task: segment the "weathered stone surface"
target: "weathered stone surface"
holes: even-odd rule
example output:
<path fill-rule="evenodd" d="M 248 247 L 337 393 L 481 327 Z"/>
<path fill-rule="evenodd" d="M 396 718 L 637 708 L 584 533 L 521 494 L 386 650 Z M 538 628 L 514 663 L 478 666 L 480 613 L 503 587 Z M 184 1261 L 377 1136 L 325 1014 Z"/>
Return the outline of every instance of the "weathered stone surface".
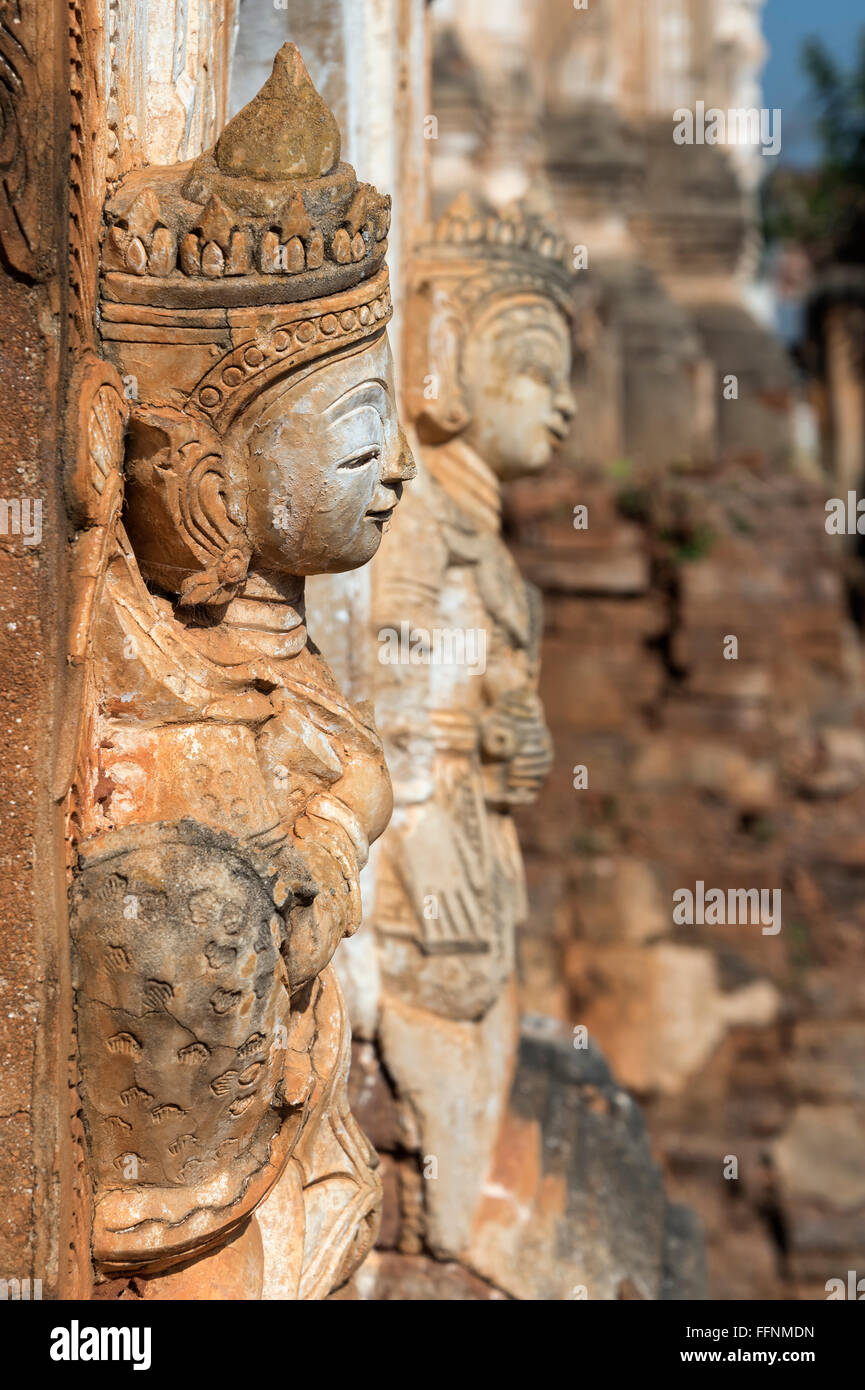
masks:
<path fill-rule="evenodd" d="M 80 531 L 74 543 L 75 615 L 69 657 L 85 673 L 68 760 L 77 861 L 73 892 L 79 1061 L 94 1204 L 92 1243 L 97 1274 L 141 1282 L 145 1297 L 323 1298 L 346 1281 L 374 1241 L 381 1201 L 375 1157 L 349 1111 L 346 1092 L 351 1040 L 344 1003 L 329 961 L 339 941 L 360 925 L 359 873 L 391 810 L 391 789 L 371 717 L 349 706 L 306 633 L 303 577 L 360 566 L 372 556 L 413 465 L 396 417 L 386 327 L 391 311 L 385 268 L 387 203 L 342 164 L 332 178 L 316 130 L 328 126 L 295 48 L 286 48 L 263 99 L 236 118 L 227 144 L 187 165 L 131 173 L 108 203 L 102 286 L 102 348 L 133 388 L 131 406 L 112 367 L 91 359 L 79 380 L 79 452 L 69 472 L 70 510 Z M 252 159 L 274 121 L 293 134 L 250 178 L 238 146 Z"/>
<path fill-rule="evenodd" d="M 603 1040 L 615 1072 L 626 1085 L 640 1093 L 677 1091 L 686 1080 L 696 1074 L 718 1043 L 732 1020 L 738 1023 L 769 1023 L 778 1010 L 777 993 L 765 982 L 755 982 L 732 994 L 721 993 L 714 957 L 709 951 L 666 942 L 647 949 L 623 945 L 604 946 L 575 942 L 568 948 L 567 965 L 579 1006 L 579 1016 L 593 1037 Z"/>
<path fill-rule="evenodd" d="M 858 655 L 850 660 L 838 555 L 833 558 L 824 532 L 822 499 L 800 481 L 773 481 L 772 489 L 730 473 L 688 484 L 685 506 L 680 483 L 668 479 L 640 521 L 646 547 L 663 560 L 648 595 L 669 596 L 658 649 L 637 647 L 632 601 L 595 599 L 586 615 L 553 593 L 542 668 L 556 687 L 563 648 L 603 676 L 583 727 L 571 732 L 579 701 L 545 701 L 562 759 L 538 814 L 520 817 L 534 927 L 520 959 L 531 976 L 522 995 L 533 1009 L 546 994 L 565 1019 L 587 1023 L 619 1076 L 649 1098 L 648 1122 L 668 1165 L 675 1198 L 698 1207 L 705 1225 L 715 1293 L 724 1298 L 814 1297 L 812 1284 L 856 1263 L 856 1218 L 847 1223 L 827 1204 L 831 1176 L 821 1163 L 822 1197 L 797 1195 L 781 1184 L 777 1154 L 799 1104 L 811 1105 L 809 1126 L 819 1128 L 821 1105 L 859 1106 L 856 1047 L 863 1006 L 860 973 L 861 868 Z M 784 924 L 778 940 L 735 927 L 706 932 L 672 926 L 672 892 L 697 881 L 782 887 Z M 635 917 L 652 916 L 638 884 L 619 902 L 617 867 L 632 856 L 650 865 L 669 924 L 664 937 L 684 975 L 666 998 L 674 974 L 656 970 L 660 937 L 647 934 L 643 947 L 625 945 Z M 725 633 L 746 634 L 739 650 L 769 673 L 759 700 L 722 670 L 721 639 Z M 530 568 L 533 550 L 521 541 L 537 525 L 534 507 L 518 498 L 512 513 L 519 553 Z M 629 646 L 629 677 L 605 672 L 610 652 Z M 642 704 L 642 671 L 655 660 L 663 676 Z M 609 485 L 633 514 L 640 504 L 627 483 Z M 718 1176 L 730 1152 L 741 1160 L 737 1183 Z M 569 772 L 578 763 L 588 767 L 588 789 L 576 792 Z M 693 671 L 703 694 L 682 692 Z M 682 1012 L 686 997 L 696 1004 L 692 1020 Z M 789 1259 L 780 1246 L 781 1231 L 789 1232 Z M 792 1033 L 772 1019 L 798 1020 Z M 631 687 L 623 715 L 623 679 Z"/>
<path fill-rule="evenodd" d="M 340 158 L 340 134 L 336 121 L 310 80 L 296 47 L 287 46 L 279 51 L 271 75 L 258 94 L 226 127 L 217 142 L 216 155 L 220 167 L 232 173 L 266 181 L 320 177 L 332 172 Z"/>
<path fill-rule="evenodd" d="M 137 1299 L 168 1301 L 233 1301 L 261 1297 L 263 1258 L 261 1234 L 254 1215 L 236 1231 L 207 1262 L 194 1259 L 163 1274 L 148 1278 L 134 1278 L 130 1280 L 109 1280 L 97 1286 L 93 1296 L 98 1300 Z"/>
<path fill-rule="evenodd" d="M 649 1122 L 676 1198 L 699 1207 L 706 1229 L 717 1298 L 825 1297 L 824 1281 L 861 1261 L 859 1207 L 842 1214 L 831 1204 L 832 1170 L 825 1156 L 813 1162 L 824 1191 L 805 1196 L 782 1184 L 777 1153 L 798 1168 L 808 1126 L 853 1135 L 861 1102 L 857 1041 L 865 1011 L 863 989 L 862 564 L 825 534 L 825 498 L 859 487 L 863 471 L 862 275 L 854 266 L 816 277 L 809 306 L 807 356 L 823 458 L 794 460 L 817 486 L 791 474 L 791 373 L 784 350 L 754 321 L 744 297 L 758 250 L 753 193 L 764 161 L 756 143 L 678 147 L 670 137 L 672 107 L 760 108 L 758 74 L 765 57 L 758 7 L 735 0 L 702 0 L 688 7 L 688 22 L 663 31 L 670 8 L 600 0 L 575 17 L 570 0 L 547 0 L 503 12 L 470 1 L 434 16 L 444 135 L 432 169 L 438 193 L 512 173 L 518 147 L 524 185 L 543 165 L 560 219 L 574 245 L 585 247 L 596 297 L 589 331 L 578 334 L 573 387 L 581 409 L 556 473 L 508 489 L 508 534 L 523 572 L 546 592 L 541 692 L 558 754 L 540 804 L 517 815 L 531 905 L 518 945 L 523 1003 L 580 1023 L 589 1009 L 600 1045 L 646 1092 Z M 784 926 L 776 939 L 739 929 L 681 933 L 648 929 L 675 889 L 697 881 L 781 888 Z M 505 139 L 504 89 L 490 77 L 505 55 L 526 86 Z M 666 950 L 677 993 L 692 990 L 696 1017 L 664 990 Z M 589 532 L 574 532 L 571 513 L 588 502 Z M 737 661 L 720 656 L 727 633 L 739 637 Z M 739 1178 L 721 1176 L 730 1152 L 739 1157 Z M 731 373 L 739 393 L 725 400 L 721 387 Z M 588 773 L 584 789 L 572 784 L 577 767 Z M 639 630 L 654 609 L 658 625 Z"/>
<path fill-rule="evenodd" d="M 795 1028 L 789 1062 L 790 1083 L 801 1099 L 823 1102 L 852 1102 L 865 1103 L 865 1022 L 858 1020 L 822 1020 L 801 1021 Z"/>
<path fill-rule="evenodd" d="M 423 469 L 415 497 L 401 516 L 390 558 L 377 568 L 374 618 L 380 641 L 421 630 L 430 645 L 444 629 L 480 636 L 477 653 L 468 647 L 413 662 L 407 652 L 382 651 L 376 703 L 395 783 L 396 813 L 393 831 L 376 859 L 375 920 L 381 983 L 349 960 L 346 971 L 359 1016 L 369 1018 L 375 988 L 378 1057 L 398 1104 L 401 1149 L 415 1154 L 415 1188 L 402 1161 L 400 1250 L 425 1250 L 441 1260 L 464 1258 L 505 1107 L 516 1045 L 513 981 L 515 928 L 524 914 L 524 888 L 509 808 L 531 801 L 549 766 L 551 752 L 536 691 L 537 612 L 499 537 L 499 480 L 542 468 L 574 408 L 567 390 L 569 281 L 557 239 L 530 211 L 517 209 L 501 217 L 465 197 L 451 206 L 414 262 L 407 393 L 421 446 Z M 431 371 L 437 387 L 432 393 L 422 389 Z"/>
<path fill-rule="evenodd" d="M 775 1159 L 783 1187 L 791 1198 L 822 1199 L 830 1206 L 843 1210 L 855 1209 L 865 1204 L 865 1176 L 862 1171 L 861 1157 L 865 1123 L 865 1112 L 836 1104 L 802 1105 L 798 1107 L 786 1132 L 775 1144 Z"/>
<path fill-rule="evenodd" d="M 542 1048 L 535 1076 L 523 1059 L 531 1037 L 519 1041 L 512 997 L 515 937 L 529 939 L 518 850 L 511 833 L 509 808 L 531 802 L 550 763 L 537 685 L 538 614 L 500 540 L 500 483 L 528 473 L 532 484 L 514 484 L 538 523 L 526 522 L 525 550 L 541 579 L 551 536 L 548 508 L 566 497 L 561 476 L 548 488 L 541 471 L 572 410 L 560 316 L 565 304 L 555 238 L 515 211 L 497 220 L 474 200 L 462 198 L 449 209 L 416 259 L 407 361 L 407 393 L 420 443 L 421 477 L 394 522 L 393 546 L 376 565 L 374 621 L 381 642 L 401 630 L 482 632 L 485 658 L 471 671 L 467 653 L 422 661 L 382 650 L 376 701 L 395 787 L 396 815 L 375 861 L 377 969 L 352 946 L 341 969 L 366 1038 L 375 1019 L 374 1043 L 352 1089 L 380 1141 L 393 1155 L 398 1223 L 386 1243 L 418 1258 L 414 1269 L 383 1255 L 351 1284 L 358 1298 L 392 1297 L 401 1272 L 413 1297 L 476 1297 L 466 1281 L 471 1270 L 503 1297 L 567 1299 L 592 1273 L 594 1297 L 661 1296 L 666 1202 L 656 1169 L 647 1178 L 655 1205 L 625 1253 L 615 1215 L 625 1201 L 646 1210 L 646 1191 L 621 1156 L 630 1144 L 646 1144 L 638 1115 L 618 1138 L 600 1122 L 598 1163 L 580 1165 L 586 1134 L 573 1115 L 597 1104 L 592 1084 L 585 1099 L 568 1065 L 568 1043 Z M 642 594 L 650 586 L 649 561 L 638 526 L 626 523 L 597 488 L 588 500 L 604 534 L 582 533 L 561 557 L 562 590 L 581 595 L 609 582 L 592 564 L 567 573 L 567 559 L 592 547 L 603 568 L 610 535 L 620 547 L 607 573 L 633 562 L 621 589 Z M 656 899 L 650 912 L 631 914 L 635 939 L 665 931 L 651 869 L 635 860 L 623 868 L 624 885 Z M 633 648 L 663 624 L 663 613 L 646 604 L 634 613 Z M 537 1116 L 524 1114 L 525 1096 L 550 1087 L 549 1103 Z M 577 710 L 587 702 L 585 681 L 579 680 Z M 621 1183 L 606 1206 L 602 1187 Z M 597 1075 L 613 1085 L 598 1058 Z M 606 1161 L 617 1175 L 602 1179 Z"/>
<path fill-rule="evenodd" d="M 547 1022 L 525 1023 L 509 1106 L 478 1211 L 469 1254 L 470 1266 L 515 1297 L 534 1299 L 702 1298 L 705 1294 L 701 1233 L 693 1221 L 668 1206 L 660 1172 L 652 1159 L 644 1123 L 634 1100 L 614 1083 L 601 1056 L 592 1048 L 576 1050 L 562 1029 L 557 1037 Z"/>
<path fill-rule="evenodd" d="M 466 1248 L 483 1186 L 490 1152 L 495 1142 L 506 1104 L 516 1033 L 513 993 L 508 989 L 478 1023 L 436 1019 L 395 999 L 386 1001 L 381 1018 L 381 1047 L 398 1096 L 411 1112 L 422 1167 L 430 1173 L 424 1184 L 424 1241 L 438 1258 L 457 1257 Z M 403 1141 L 407 1147 L 415 1147 L 408 1133 Z"/>

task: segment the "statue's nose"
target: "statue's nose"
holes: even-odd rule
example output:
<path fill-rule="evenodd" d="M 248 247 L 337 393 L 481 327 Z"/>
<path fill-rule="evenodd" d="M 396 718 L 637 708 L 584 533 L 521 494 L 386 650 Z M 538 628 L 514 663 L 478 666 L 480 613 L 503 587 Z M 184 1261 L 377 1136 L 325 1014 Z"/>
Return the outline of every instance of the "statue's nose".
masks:
<path fill-rule="evenodd" d="M 415 478 L 417 474 L 417 467 L 405 434 L 400 430 L 398 447 L 389 458 L 393 461 L 386 463 L 381 475 L 382 481 L 389 483 L 404 482 Z"/>

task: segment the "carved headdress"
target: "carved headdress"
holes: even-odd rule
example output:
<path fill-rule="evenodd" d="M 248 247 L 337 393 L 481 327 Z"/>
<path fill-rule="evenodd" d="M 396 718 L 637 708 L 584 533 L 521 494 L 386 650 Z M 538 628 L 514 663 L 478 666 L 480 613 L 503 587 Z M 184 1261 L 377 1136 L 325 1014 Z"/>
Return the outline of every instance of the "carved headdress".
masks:
<path fill-rule="evenodd" d="M 296 46 L 286 43 L 277 55 L 271 75 L 257 96 L 229 122 L 214 148 L 190 163 L 136 170 L 125 178 L 107 205 L 100 299 L 100 328 L 105 353 L 122 375 L 135 402 L 130 431 L 129 493 L 172 524 L 147 530 L 160 535 L 161 555 L 147 553 L 146 534 L 136 552 L 144 573 L 180 595 L 181 603 L 223 603 L 245 577 L 249 554 L 224 441 L 234 422 L 254 399 L 279 380 L 313 371 L 323 357 L 356 350 L 381 333 L 392 313 L 385 262 L 391 200 L 358 180 L 352 167 L 341 161 L 338 124 L 311 82 Z"/>
<path fill-rule="evenodd" d="M 570 247 L 527 199 L 501 211 L 471 195 L 461 193 L 414 252 L 411 281 L 413 330 L 408 347 L 416 356 L 408 365 L 406 393 L 411 416 L 444 436 L 456 433 L 468 422 L 461 384 L 463 347 L 467 336 L 477 328 L 478 320 L 499 312 L 503 300 L 551 301 L 570 323 L 575 311 L 575 276 L 570 264 Z M 423 388 L 432 364 L 439 380 L 436 400 L 427 400 Z"/>

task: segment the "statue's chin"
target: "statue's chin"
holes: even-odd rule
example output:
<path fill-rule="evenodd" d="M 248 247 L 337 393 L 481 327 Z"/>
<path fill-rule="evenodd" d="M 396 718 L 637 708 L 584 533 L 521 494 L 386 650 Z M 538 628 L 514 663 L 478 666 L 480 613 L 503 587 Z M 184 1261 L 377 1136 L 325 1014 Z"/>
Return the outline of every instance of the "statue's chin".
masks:
<path fill-rule="evenodd" d="M 535 472 L 545 468 L 549 463 L 555 448 L 559 442 L 558 437 L 545 433 L 544 437 L 535 445 L 531 452 L 526 472 Z"/>
<path fill-rule="evenodd" d="M 552 454 L 552 449 L 545 439 L 537 442 L 534 447 L 518 458 L 507 457 L 497 461 L 494 471 L 501 482 L 509 482 L 538 472 L 544 469 L 550 461 Z"/>
<path fill-rule="evenodd" d="M 364 566 L 373 558 L 380 546 L 383 528 L 373 527 L 371 523 L 365 523 L 363 539 L 359 538 L 353 548 L 338 555 L 325 555 L 310 561 L 301 572 L 307 577 L 317 574 L 333 574 L 349 572 Z M 374 530 L 374 534 L 369 534 L 370 530 Z"/>

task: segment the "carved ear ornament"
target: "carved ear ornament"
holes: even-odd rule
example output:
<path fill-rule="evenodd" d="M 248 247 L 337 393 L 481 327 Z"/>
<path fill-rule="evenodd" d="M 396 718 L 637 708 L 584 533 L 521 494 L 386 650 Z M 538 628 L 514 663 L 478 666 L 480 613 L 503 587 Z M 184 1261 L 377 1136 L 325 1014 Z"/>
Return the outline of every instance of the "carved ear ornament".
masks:
<path fill-rule="evenodd" d="M 182 583 L 179 599 L 180 606 L 204 605 L 215 606 L 226 603 L 235 595 L 246 576 L 250 556 L 238 547 L 231 547 L 220 556 L 202 574 L 189 576 Z"/>
<path fill-rule="evenodd" d="M 138 538 L 131 518 L 129 531 L 140 556 L 144 573 L 171 591 L 179 591 L 181 606 L 226 604 L 236 593 L 246 577 L 251 552 L 241 518 L 233 515 L 233 486 L 219 436 L 207 425 L 171 407 L 139 406 L 133 411 L 130 428 L 128 495 L 132 498 L 139 490 L 150 505 L 143 509 L 154 527 L 159 545 L 159 518 L 166 518 L 178 549 L 168 556 L 150 553 L 153 543 L 151 532 Z M 168 561 L 187 560 L 186 566 Z"/>

